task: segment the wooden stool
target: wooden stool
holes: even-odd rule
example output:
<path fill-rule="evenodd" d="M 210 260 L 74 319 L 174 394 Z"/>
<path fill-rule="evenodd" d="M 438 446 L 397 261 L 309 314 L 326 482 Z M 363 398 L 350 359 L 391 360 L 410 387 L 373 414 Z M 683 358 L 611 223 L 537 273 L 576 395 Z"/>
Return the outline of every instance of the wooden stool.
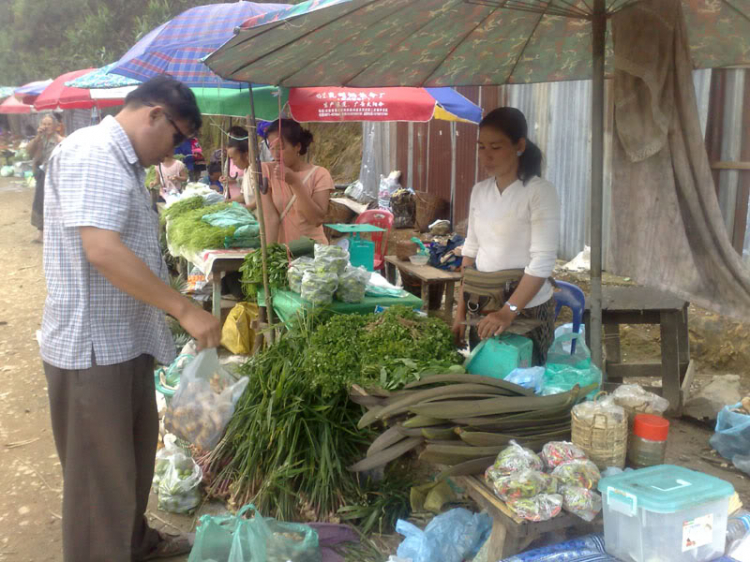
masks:
<path fill-rule="evenodd" d="M 502 502 L 480 477 L 469 477 L 456 477 L 455 480 L 477 504 L 488 512 L 493 520 L 492 532 L 488 540 L 488 560 L 502 560 L 524 551 L 535 540 L 547 533 L 574 527 L 580 529 L 582 535 L 593 532 L 601 521 L 600 515 L 593 522 L 589 523 L 578 517 L 564 511 L 552 519 L 541 522 L 532 522 L 521 519 Z"/>
<path fill-rule="evenodd" d="M 681 415 L 683 400 L 683 388 L 688 388 L 692 377 L 687 375 L 690 361 L 687 312 L 689 303 L 663 291 L 641 287 L 603 287 L 602 318 L 606 359 L 603 367 L 608 387 L 614 383 L 622 383 L 626 377 L 662 377 L 662 387 L 646 387 L 651 391 L 660 394 L 670 402 L 670 413 L 677 416 Z M 659 324 L 661 334 L 661 361 L 645 363 L 624 363 L 621 356 L 619 324 Z M 590 301 L 587 297 L 584 315 L 587 345 L 590 337 Z"/>
<path fill-rule="evenodd" d="M 421 296 L 423 303 L 423 310 L 429 311 L 429 300 L 430 286 L 438 284 L 445 284 L 445 301 L 444 308 L 447 321 L 451 324 L 452 320 L 455 288 L 455 283 L 461 281 L 461 273 L 443 270 L 427 265 L 419 266 L 411 264 L 411 262 L 399 260 L 395 255 L 385 257 L 386 278 L 392 283 L 396 282 L 395 270 L 397 269 L 401 272 L 418 278 L 422 284 Z"/>

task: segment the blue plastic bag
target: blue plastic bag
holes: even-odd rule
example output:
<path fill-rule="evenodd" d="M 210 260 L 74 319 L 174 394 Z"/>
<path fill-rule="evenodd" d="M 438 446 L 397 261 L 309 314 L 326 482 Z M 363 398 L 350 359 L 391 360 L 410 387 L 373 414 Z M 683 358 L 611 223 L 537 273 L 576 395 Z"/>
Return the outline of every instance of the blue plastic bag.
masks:
<path fill-rule="evenodd" d="M 505 381 L 513 383 L 528 389 L 532 389 L 536 394 L 541 393 L 545 370 L 545 367 L 532 367 L 530 368 L 519 368 L 515 369 L 504 378 Z"/>
<path fill-rule="evenodd" d="M 719 413 L 715 430 L 716 432 L 711 438 L 709 442 L 711 446 L 715 449 L 724 457 L 733 461 L 735 457 L 741 457 L 743 460 L 743 455 L 747 455 L 750 450 L 750 415 L 746 415 L 731 411 L 742 407 L 741 403 L 730 406 L 725 406 Z"/>
<path fill-rule="evenodd" d="M 582 387 L 594 384 L 601 386 L 602 378 L 602 372 L 591 361 L 590 351 L 586 346 L 581 334 L 567 333 L 556 338 L 548 353 L 547 362 L 542 387 L 541 394 L 546 395 L 562 393 L 570 390 L 577 384 Z M 575 351 L 571 354 L 571 347 L 569 343 L 576 339 Z M 591 400 L 598 392 L 597 388 L 587 396 Z"/>
<path fill-rule="evenodd" d="M 492 521 L 487 514 L 474 514 L 464 508 L 456 508 L 434 518 L 423 531 L 409 522 L 402 520 L 397 521 L 396 531 L 405 536 L 404 541 L 398 547 L 397 554 L 398 558 L 407 558 L 415 562 L 461 562 L 465 559 L 474 557 L 491 533 Z"/>

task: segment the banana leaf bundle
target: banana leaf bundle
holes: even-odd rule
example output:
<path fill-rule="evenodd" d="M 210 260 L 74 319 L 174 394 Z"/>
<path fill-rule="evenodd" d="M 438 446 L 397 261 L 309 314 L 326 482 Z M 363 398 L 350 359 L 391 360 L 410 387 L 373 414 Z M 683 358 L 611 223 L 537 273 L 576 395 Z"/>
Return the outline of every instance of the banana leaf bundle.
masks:
<path fill-rule="evenodd" d="M 355 386 L 350 394 L 350 400 L 369 408 L 358 424 L 364 429 L 379 421 L 389 426 L 370 446 L 364 459 L 349 467 L 352 471 L 361 472 L 382 466 L 417 448 L 421 448 L 420 460 L 448 467 L 440 476 L 477 474 L 482 472 L 493 463 L 496 457 L 512 440 L 537 451 L 550 441 L 570 438 L 571 409 L 591 391 L 594 387 L 575 387 L 568 392 L 549 396 L 535 396 L 532 391 L 502 380 L 478 375 L 443 374 L 429 376 L 407 385 L 403 391 L 367 393 Z"/>

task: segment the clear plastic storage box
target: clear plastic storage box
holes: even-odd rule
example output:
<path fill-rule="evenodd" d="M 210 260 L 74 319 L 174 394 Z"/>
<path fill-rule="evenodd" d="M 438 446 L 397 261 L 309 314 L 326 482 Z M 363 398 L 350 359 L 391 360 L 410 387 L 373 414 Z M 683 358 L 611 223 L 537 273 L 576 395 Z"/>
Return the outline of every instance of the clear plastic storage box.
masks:
<path fill-rule="evenodd" d="M 599 483 L 599 489 L 602 493 L 606 552 L 625 562 L 701 562 L 713 560 L 724 553 L 729 500 L 735 491 L 731 484 L 717 478 L 676 466 L 660 465 L 604 478 Z"/>

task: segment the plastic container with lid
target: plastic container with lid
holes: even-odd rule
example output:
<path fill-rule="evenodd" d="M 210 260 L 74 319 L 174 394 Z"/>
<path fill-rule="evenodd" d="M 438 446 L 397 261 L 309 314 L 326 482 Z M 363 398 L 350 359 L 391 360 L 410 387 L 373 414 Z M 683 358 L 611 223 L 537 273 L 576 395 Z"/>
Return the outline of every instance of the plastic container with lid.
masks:
<path fill-rule="evenodd" d="M 650 414 L 639 414 L 635 416 L 628 454 L 629 463 L 635 468 L 642 468 L 664 464 L 669 428 L 669 422 L 662 417 Z"/>
<path fill-rule="evenodd" d="M 731 484 L 717 478 L 676 466 L 661 465 L 623 473 L 602 479 L 597 486 L 603 499 L 605 546 L 608 553 L 625 562 L 702 562 L 714 559 L 724 554 L 729 500 L 735 491 Z"/>

